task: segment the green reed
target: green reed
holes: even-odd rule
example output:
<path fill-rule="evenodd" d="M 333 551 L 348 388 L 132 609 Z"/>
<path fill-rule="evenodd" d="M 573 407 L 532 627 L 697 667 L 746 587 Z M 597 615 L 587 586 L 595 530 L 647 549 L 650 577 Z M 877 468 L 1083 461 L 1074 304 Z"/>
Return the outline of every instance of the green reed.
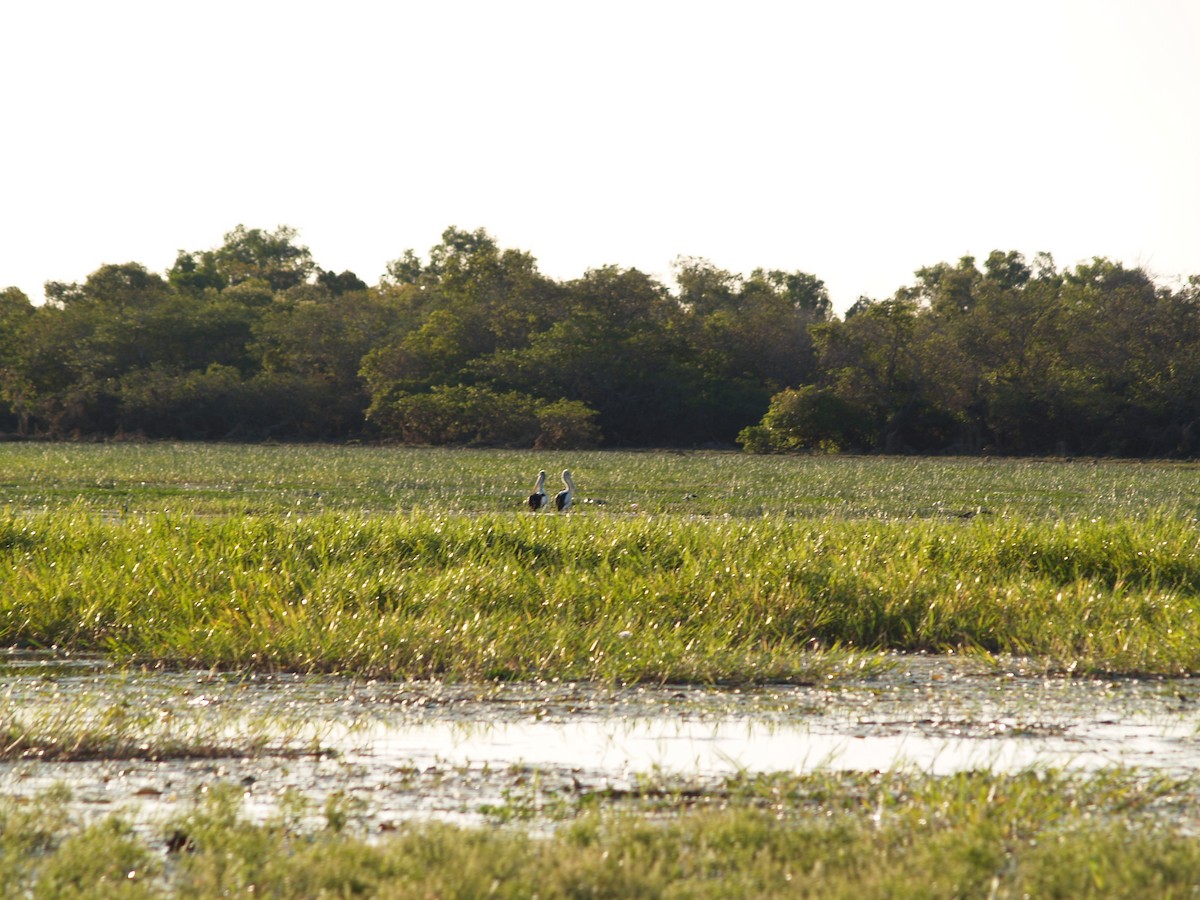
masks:
<path fill-rule="evenodd" d="M 1193 523 L 1172 513 L 1111 520 L 1036 518 L 825 519 L 652 516 L 329 512 L 288 516 L 100 516 L 84 508 L 9 515 L 0 522 L 0 643 L 105 651 L 121 659 L 244 669 L 342 673 L 391 678 L 592 679 L 623 681 L 805 681 L 861 664 L 863 651 L 973 651 L 1038 656 L 1050 667 L 1086 671 L 1178 673 L 1200 671 L 1200 535 Z"/>

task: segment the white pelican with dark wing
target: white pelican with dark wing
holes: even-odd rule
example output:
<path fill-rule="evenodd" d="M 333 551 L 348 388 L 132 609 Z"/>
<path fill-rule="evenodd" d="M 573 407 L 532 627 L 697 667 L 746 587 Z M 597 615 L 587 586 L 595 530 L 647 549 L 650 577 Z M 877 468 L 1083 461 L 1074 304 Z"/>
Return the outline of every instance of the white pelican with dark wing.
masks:
<path fill-rule="evenodd" d="M 538 473 L 535 485 L 534 491 L 529 497 L 527 503 L 532 512 L 536 512 L 548 505 L 549 499 L 545 491 L 544 484 L 546 477 L 546 472 L 543 470 Z"/>
<path fill-rule="evenodd" d="M 564 512 L 568 511 L 571 505 L 574 492 L 574 486 L 571 474 L 569 470 L 562 471 L 562 479 L 565 485 L 565 489 L 557 493 L 555 499 L 555 504 L 557 511 Z"/>

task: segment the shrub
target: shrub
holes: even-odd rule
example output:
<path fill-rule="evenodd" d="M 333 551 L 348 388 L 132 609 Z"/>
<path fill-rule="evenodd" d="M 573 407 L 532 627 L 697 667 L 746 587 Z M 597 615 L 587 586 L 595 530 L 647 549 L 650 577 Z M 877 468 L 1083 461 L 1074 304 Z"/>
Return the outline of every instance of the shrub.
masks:
<path fill-rule="evenodd" d="M 535 399 L 519 392 L 498 393 L 482 386 L 435 386 L 429 393 L 401 393 L 392 398 L 383 414 L 374 418 L 385 432 L 413 444 L 529 447 L 539 434 Z"/>
<path fill-rule="evenodd" d="M 794 450 L 813 450 L 825 452 L 838 452 L 866 444 L 869 431 L 869 415 L 861 407 L 839 397 L 831 391 L 809 385 L 796 389 L 787 389 L 773 396 L 768 410 L 759 425 L 746 428 L 739 434 L 738 441 L 748 453 L 761 453 Z"/>
<path fill-rule="evenodd" d="M 737 438 L 737 442 L 742 445 L 745 452 L 756 454 L 766 454 L 773 450 L 771 442 L 771 430 L 759 424 L 742 429 Z"/>
<path fill-rule="evenodd" d="M 561 399 L 539 406 L 537 412 L 539 433 L 534 445 L 538 449 L 591 449 L 601 442 L 601 432 L 595 421 L 598 412 L 579 401 Z"/>
<path fill-rule="evenodd" d="M 381 403 L 372 404 L 370 420 L 385 434 L 411 444 L 434 445 L 457 445 L 551 449 L 587 449 L 599 443 L 601 435 L 594 421 L 598 414 L 584 403 L 562 399 L 548 403 L 518 391 L 498 392 L 482 386 L 436 386 L 428 393 L 397 393 Z"/>
<path fill-rule="evenodd" d="M 333 382 L 320 376 L 283 373 L 263 373 L 246 379 L 233 367 L 213 363 L 206 369 L 180 372 L 157 366 L 129 373 L 120 381 L 120 409 L 115 421 L 120 431 L 153 437 L 182 437 L 192 439 L 236 437 L 247 438 L 342 435 L 358 431 L 362 427 L 361 396 L 346 393 Z"/>

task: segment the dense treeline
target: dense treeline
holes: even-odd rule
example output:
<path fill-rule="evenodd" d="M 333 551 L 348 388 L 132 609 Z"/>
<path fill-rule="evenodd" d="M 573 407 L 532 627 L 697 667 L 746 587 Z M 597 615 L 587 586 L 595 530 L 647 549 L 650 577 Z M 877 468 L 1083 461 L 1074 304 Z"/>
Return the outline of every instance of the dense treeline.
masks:
<path fill-rule="evenodd" d="M 543 276 L 530 253 L 500 248 L 486 232 L 448 229 L 424 258 L 407 250 L 372 288 L 351 272 L 323 271 L 287 226 L 271 232 L 238 226 L 217 249 L 181 253 L 164 276 L 135 263 L 104 265 L 80 284 L 47 283 L 45 304 L 36 305 L 14 287 L 0 293 L 0 430 L 27 435 L 341 439 L 366 435 L 419 443 L 558 447 L 741 444 L 755 452 L 795 449 L 882 451 L 1195 455 L 1200 446 L 1200 277 L 1174 289 L 1158 286 L 1145 272 L 1100 258 L 1061 272 L 1049 257 L 994 251 L 980 269 L 970 257 L 917 270 L 915 283 L 882 302 L 862 298 L 839 320 L 820 279 L 802 272 L 756 270 L 743 277 L 696 258 L 679 258 L 670 287 L 635 269 L 606 266 L 564 283 Z"/>

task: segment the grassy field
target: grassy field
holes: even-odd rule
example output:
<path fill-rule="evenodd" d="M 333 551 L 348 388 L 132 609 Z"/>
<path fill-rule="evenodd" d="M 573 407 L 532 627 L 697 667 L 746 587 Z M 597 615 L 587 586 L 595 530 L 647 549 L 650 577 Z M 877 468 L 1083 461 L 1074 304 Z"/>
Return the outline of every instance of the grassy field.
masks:
<path fill-rule="evenodd" d="M 6 513 L 0 523 L 0 643 L 101 651 L 129 661 L 402 678 L 736 682 L 810 680 L 863 664 L 862 653 L 884 650 L 1021 654 L 1069 672 L 1175 673 L 1200 671 L 1200 530 L 1200 469 L 1193 465 L 1044 461 L 770 458 L 725 454 L 592 453 L 570 457 L 513 453 L 342 447 L 245 447 L 226 445 L 0 445 Z M 532 515 L 522 507 L 536 466 L 573 468 L 581 496 L 574 513 Z"/>
<path fill-rule="evenodd" d="M 1156 510 L 1191 520 L 1200 514 L 1200 464 L 946 458 L 755 456 L 736 453 L 670 453 L 483 451 L 344 446 L 192 444 L 74 444 L 0 443 L 0 502 L 17 511 L 78 508 L 99 512 L 175 513 L 181 515 L 267 515 L 331 510 L 382 513 L 418 510 L 441 513 L 504 513 L 520 511 L 540 468 L 549 472 L 548 491 L 559 490 L 558 472 L 569 467 L 573 470 L 581 499 L 601 501 L 607 514 L 672 514 L 745 518 L 945 518 L 985 511 L 995 516 L 1034 519 L 1137 518 Z"/>
<path fill-rule="evenodd" d="M 348 827 L 354 810 L 334 800 L 323 809 L 325 827 L 316 831 L 297 827 L 305 806 L 299 797 L 273 821 L 255 825 L 242 818 L 239 790 L 218 790 L 154 835 L 138 834 L 115 815 L 85 827 L 71 821 L 59 795 L 52 794 L 29 806 L 0 801 L 0 873 L 9 895 L 47 897 L 264 896 L 286 898 L 372 896 L 409 898 L 548 897 L 756 897 L 1085 898 L 1193 896 L 1200 879 L 1200 843 L 1162 814 L 1187 804 L 1195 815 L 1195 784 L 1168 778 L 1148 780 L 1117 772 L 1089 778 L 1050 773 L 1003 776 L 975 773 L 939 778 L 902 774 L 738 777 L 703 797 L 675 786 L 650 784 L 638 795 L 618 800 L 594 796 L 551 834 L 539 837 L 511 828 L 466 830 L 436 823 L 402 825 L 385 841 L 366 842 Z"/>
<path fill-rule="evenodd" d="M 806 681 L 871 670 L 881 650 L 1022 654 L 1062 672 L 1200 673 L 1200 468 L 1193 464 L 1086 461 L 765 457 L 720 453 L 549 454 L 310 446 L 1 444 L 0 449 L 0 645 L 101 652 L 123 662 L 407 678 L 709 682 Z M 1130 772 L 931 775 L 895 772 L 746 775 L 700 791 L 651 775 L 637 791 L 568 793 L 553 810 L 517 793 L 490 811 L 497 828 L 470 830 L 426 821 L 368 838 L 353 828 L 353 804 L 330 800 L 316 832 L 302 796 L 286 797 L 277 818 L 262 824 L 243 817 L 240 786 L 207 790 L 192 811 L 153 833 L 133 830 L 119 815 L 76 821 L 62 789 L 31 803 L 0 796 L 0 878 L 10 894 L 46 897 L 107 896 L 672 897 L 1125 897 L 1193 895 L 1200 880 L 1200 787 L 1195 781 Z M 7 758 L 90 759 L 134 752 L 186 758 L 261 752 L 253 734 L 233 746 L 210 724 L 158 730 L 117 707 L 89 720 L 2 709 Z M 580 501 L 571 515 L 529 514 L 523 504 L 537 470 L 568 467 L 575 472 Z"/>

